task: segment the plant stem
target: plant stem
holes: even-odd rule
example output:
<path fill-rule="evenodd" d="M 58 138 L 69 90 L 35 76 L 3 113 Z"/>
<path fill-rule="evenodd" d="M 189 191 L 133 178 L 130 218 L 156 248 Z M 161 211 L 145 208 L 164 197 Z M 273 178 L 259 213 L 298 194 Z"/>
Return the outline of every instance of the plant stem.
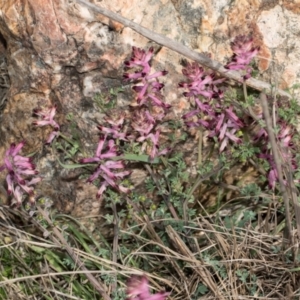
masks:
<path fill-rule="evenodd" d="M 273 127 L 272 126 L 272 120 L 270 115 L 268 106 L 266 98 L 266 94 L 262 93 L 260 95 L 260 99 L 262 107 L 266 125 L 266 130 L 267 130 L 270 143 L 278 176 L 280 187 L 282 194 L 285 206 L 285 212 L 287 231 L 288 238 L 291 244 L 292 240 L 292 234 L 291 236 L 292 230 L 291 219 L 290 214 L 289 199 L 286 187 L 283 178 L 282 166 L 281 163 L 279 153 L 277 146 Z"/>
<path fill-rule="evenodd" d="M 202 147 L 203 135 L 203 131 L 201 127 L 198 131 L 199 135 L 198 148 L 198 156 L 197 163 L 198 169 L 202 164 Z"/>
<path fill-rule="evenodd" d="M 112 202 L 112 207 L 114 218 L 113 222 L 114 226 L 114 231 L 113 246 L 113 250 L 112 259 L 114 263 L 117 263 L 118 252 L 118 248 L 119 230 L 119 221 L 118 214 L 115 202 L 113 200 Z M 114 273 L 115 280 L 112 285 L 112 290 L 115 292 L 117 288 L 117 270 L 115 274 Z"/>
<path fill-rule="evenodd" d="M 247 85 L 245 81 L 243 83 L 243 90 L 245 102 L 247 105 L 247 100 L 248 96 L 247 91 Z M 259 121 L 259 119 L 256 115 L 252 109 L 252 108 L 249 104 L 248 109 L 249 113 L 252 118 L 257 121 Z"/>

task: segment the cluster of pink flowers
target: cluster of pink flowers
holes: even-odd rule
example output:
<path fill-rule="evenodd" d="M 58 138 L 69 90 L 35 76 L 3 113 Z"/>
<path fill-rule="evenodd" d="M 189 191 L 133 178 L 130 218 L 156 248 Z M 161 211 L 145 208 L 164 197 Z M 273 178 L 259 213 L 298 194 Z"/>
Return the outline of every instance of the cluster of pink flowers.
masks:
<path fill-rule="evenodd" d="M 242 142 L 238 134 L 241 129 L 245 126 L 244 122 L 238 115 L 233 105 L 224 103 L 223 98 L 223 90 L 217 86 L 224 81 L 221 79 L 215 79 L 215 75 L 210 72 L 206 72 L 201 66 L 195 63 L 188 63 L 182 72 L 187 78 L 187 82 L 181 82 L 178 86 L 187 90 L 183 95 L 189 98 L 192 105 L 196 108 L 182 116 L 187 127 L 197 127 L 201 126 L 208 130 L 208 137 L 212 138 L 217 137 L 220 143 L 219 150 L 221 153 L 230 143 L 237 144 Z M 231 48 L 234 53 L 230 62 L 224 67 L 231 70 L 240 70 L 244 71 L 244 80 L 250 79 L 252 69 L 249 65 L 252 59 L 258 54 L 259 47 L 253 47 L 253 38 L 245 36 L 238 36 L 231 44 Z M 273 155 L 269 146 L 269 140 L 267 132 L 265 128 L 261 128 L 259 132 L 253 137 L 253 143 L 259 144 L 262 150 L 259 157 L 268 161 L 270 167 L 268 175 L 269 186 L 274 189 L 275 185 L 278 180 L 278 176 Z M 284 122 L 279 120 L 277 125 L 279 126 L 279 131 L 277 138 L 282 150 L 282 158 L 290 163 L 293 169 L 297 168 L 293 152 L 293 146 L 291 142 L 292 136 L 291 127 Z M 256 116 L 262 119 L 262 114 Z"/>
<path fill-rule="evenodd" d="M 230 70 L 240 70 L 244 71 L 244 77 L 243 75 L 244 80 L 246 80 L 250 78 L 252 69 L 249 65 L 251 61 L 257 54 L 260 49 L 260 47 L 254 47 L 253 44 L 253 38 L 242 35 L 236 37 L 234 41 L 231 44 L 231 48 L 234 54 L 233 55 L 230 62 L 224 67 Z"/>
<path fill-rule="evenodd" d="M 295 152 L 294 145 L 292 141 L 293 132 L 291 127 L 284 122 L 280 121 L 277 125 L 280 127 L 279 132 L 277 135 L 278 145 L 280 145 L 281 153 L 281 157 L 283 161 L 291 166 L 293 170 L 297 170 L 297 165 L 295 157 Z M 259 137 L 259 143 L 262 148 L 262 152 L 260 153 L 259 157 L 268 161 L 270 168 L 268 173 L 268 177 L 269 187 L 274 190 L 276 183 L 278 180 L 278 174 L 272 152 L 268 145 L 269 141 L 268 133 L 263 129 L 256 135 L 256 141 Z"/>
<path fill-rule="evenodd" d="M 108 124 L 107 126 L 99 125 L 98 128 L 103 134 L 109 135 L 113 138 L 117 140 L 120 140 L 127 141 L 127 133 L 123 131 L 123 127 L 125 119 L 125 113 L 123 113 L 113 112 L 111 116 L 112 117 L 106 117 L 105 120 Z"/>
<path fill-rule="evenodd" d="M 115 170 L 119 170 L 124 168 L 124 163 L 121 161 L 115 161 L 111 159 L 118 156 L 117 152 L 117 148 L 114 140 L 108 140 L 106 135 L 100 138 L 96 152 L 94 157 L 86 158 L 80 160 L 80 163 L 85 164 L 94 164 L 98 165 L 92 175 L 88 178 L 88 182 L 92 182 L 101 177 L 100 187 L 97 194 L 98 199 L 101 196 L 108 186 L 110 186 L 120 191 L 125 193 L 129 192 L 129 188 L 127 188 L 117 183 L 117 179 L 121 179 L 130 174 L 130 171 L 125 171 L 115 172 Z"/>
<path fill-rule="evenodd" d="M 165 87 L 163 83 L 159 82 L 159 77 L 165 76 L 168 72 L 166 70 L 155 72 L 151 74 L 151 67 L 150 63 L 153 56 L 154 50 L 152 47 L 147 51 L 134 47 L 133 46 L 131 59 L 125 62 L 125 69 L 130 72 L 123 73 L 124 79 L 131 82 L 134 84 L 133 89 L 136 93 L 136 99 L 137 105 L 134 110 L 131 125 L 132 129 L 137 135 L 134 139 L 138 142 L 144 143 L 142 147 L 143 152 L 147 146 L 151 146 L 150 155 L 151 159 L 157 156 L 165 154 L 170 150 L 168 149 L 159 150 L 160 129 L 156 129 L 157 121 L 162 119 L 165 115 L 166 111 L 171 106 L 163 101 L 164 97 L 161 93 L 162 88 Z"/>
<path fill-rule="evenodd" d="M 25 193 L 29 196 L 29 200 L 31 204 L 35 204 L 34 189 L 34 185 L 41 181 L 42 177 L 37 177 L 38 172 L 35 165 L 32 162 L 31 158 L 20 155 L 19 153 L 25 144 L 25 142 L 23 141 L 17 145 L 13 143 L 5 153 L 4 162 L 0 167 L 0 172 L 6 170 L 8 174 L 6 177 L 7 189 L 8 195 L 12 195 L 14 200 L 13 200 L 12 204 L 16 204 L 16 206 L 20 206 L 23 201 Z M 33 110 L 34 115 L 40 118 L 40 120 L 34 121 L 32 125 L 39 126 L 45 126 L 49 125 L 53 128 L 53 132 L 49 136 L 46 142 L 49 145 L 55 137 L 59 135 L 60 126 L 54 119 L 56 112 L 56 108 L 55 106 L 48 109 L 42 109 L 38 108 Z"/>
<path fill-rule="evenodd" d="M 164 96 L 160 93 L 164 85 L 158 79 L 162 76 L 166 76 L 167 70 L 151 73 L 151 67 L 150 63 L 155 49 L 151 48 L 146 51 L 133 46 L 131 59 L 125 62 L 125 67 L 126 71 L 123 76 L 126 81 L 130 81 L 134 85 L 132 87 L 136 94 L 136 104 L 132 106 L 131 118 L 125 121 L 125 115 L 121 113 L 105 118 L 106 125 L 101 125 L 98 127 L 102 134 L 106 134 L 117 140 L 122 140 L 126 142 L 137 142 L 142 144 L 141 151 L 149 153 L 151 160 L 157 156 L 166 154 L 170 149 L 160 149 L 159 143 L 160 135 L 160 130 L 156 128 L 158 120 L 162 120 L 166 113 L 166 110 L 171 106 L 163 101 Z M 128 126 L 124 126 L 126 121 Z"/>
<path fill-rule="evenodd" d="M 32 205 L 35 201 L 34 194 L 34 185 L 42 180 L 41 178 L 36 176 L 38 173 L 34 164 L 32 163 L 31 158 L 23 156 L 19 154 L 25 143 L 24 141 L 17 145 L 11 144 L 10 148 L 6 151 L 4 159 L 4 163 L 0 167 L 0 172 L 6 170 L 7 174 L 6 178 L 8 195 L 12 195 L 14 200 L 13 199 L 13 204 L 20 206 L 23 201 L 24 195 L 25 194 L 29 195 L 29 200 Z"/>
<path fill-rule="evenodd" d="M 221 152 L 225 149 L 229 142 L 230 141 L 236 144 L 238 144 L 242 142 L 240 138 L 236 136 L 237 132 L 245 125 L 243 123 L 234 112 L 234 106 L 229 106 L 229 107 L 222 109 L 222 111 L 215 114 L 215 118 L 213 118 L 208 127 L 210 130 L 209 137 L 217 136 L 220 143 L 221 141 L 219 151 Z"/>
<path fill-rule="evenodd" d="M 185 124 L 189 127 L 195 127 L 202 126 L 209 131 L 209 137 L 213 137 L 217 136 L 220 143 L 220 153 L 224 150 L 230 141 L 235 143 L 239 143 L 242 141 L 236 135 L 237 133 L 244 125 L 235 112 L 233 106 L 225 104 L 222 100 L 223 96 L 223 91 L 217 86 L 225 80 L 223 79 L 215 79 L 215 75 L 211 73 L 205 72 L 203 68 L 196 63 L 188 63 L 182 72 L 186 76 L 188 81 L 179 83 L 179 87 L 186 89 L 188 91 L 183 93 L 185 97 L 188 97 L 195 109 L 185 114 L 183 117 Z"/>
<path fill-rule="evenodd" d="M 153 46 L 147 51 L 134 47 L 132 49 L 132 55 L 130 60 L 125 62 L 125 69 L 133 71 L 130 73 L 124 73 L 123 78 L 137 84 L 132 88 L 137 94 L 137 102 L 139 106 L 144 105 L 148 107 L 152 104 L 152 105 L 161 107 L 165 109 L 170 108 L 170 105 L 163 102 L 163 97 L 161 93 L 161 89 L 165 86 L 157 80 L 160 76 L 165 76 L 168 72 L 164 70 L 160 71 L 150 74 L 151 70 L 150 62 L 152 58 L 154 51 Z"/>
<path fill-rule="evenodd" d="M 117 182 L 131 172 L 127 171 L 114 172 L 117 169 L 123 169 L 125 165 L 123 161 L 115 161 L 111 159 L 118 156 L 116 141 L 131 142 L 136 142 L 143 143 L 141 149 L 144 152 L 150 143 L 150 156 L 152 159 L 157 156 L 167 153 L 169 149 L 159 150 L 159 141 L 160 131 L 155 128 L 156 122 L 164 117 L 166 111 L 170 106 L 162 101 L 163 97 L 161 91 L 164 85 L 158 81 L 158 78 L 167 74 L 166 70 L 150 74 L 151 70 L 150 62 L 153 55 L 153 47 L 147 51 L 134 47 L 133 48 L 131 60 L 125 62 L 125 68 L 129 71 L 124 74 L 125 80 L 134 83 L 133 89 L 137 94 L 136 102 L 137 104 L 132 113 L 132 117 L 129 121 L 129 126 L 125 126 L 126 120 L 127 122 L 125 113 L 115 112 L 104 119 L 105 123 L 98 126 L 101 137 L 94 157 L 81 159 L 79 163 L 84 164 L 94 163 L 98 165 L 93 173 L 89 178 L 87 182 L 92 182 L 101 177 L 100 187 L 96 197 L 100 197 L 108 186 L 110 186 L 122 192 L 127 192 L 130 190 Z M 154 107 L 158 108 L 159 113 L 152 113 L 149 111 L 154 111 Z M 131 132 L 127 129 L 131 127 Z"/>
<path fill-rule="evenodd" d="M 58 123 L 54 120 L 54 115 L 55 117 L 57 107 L 55 106 L 54 106 L 47 109 L 45 109 L 37 108 L 33 110 L 33 114 L 41 119 L 36 121 L 35 122 L 34 120 L 33 125 L 41 127 L 50 125 L 53 129 L 46 142 L 46 144 L 51 144 L 55 137 L 57 137 L 59 134 L 60 127 Z"/>

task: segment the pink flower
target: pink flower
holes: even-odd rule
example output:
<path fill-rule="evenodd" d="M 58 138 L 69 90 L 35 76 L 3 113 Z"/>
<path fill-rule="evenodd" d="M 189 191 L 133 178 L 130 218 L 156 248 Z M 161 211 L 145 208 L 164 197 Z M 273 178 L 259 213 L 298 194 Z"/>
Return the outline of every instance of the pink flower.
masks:
<path fill-rule="evenodd" d="M 45 126 L 50 125 L 54 130 L 49 136 L 46 142 L 46 144 L 50 144 L 54 139 L 55 137 L 59 135 L 59 131 L 60 127 L 58 123 L 54 120 L 54 117 L 56 113 L 56 106 L 50 107 L 52 108 L 41 110 L 43 109 L 37 108 L 33 110 L 33 114 L 39 117 L 41 119 L 33 122 L 33 125 L 42 127 Z"/>
<path fill-rule="evenodd" d="M 251 61 L 257 54 L 260 48 L 258 47 L 254 47 L 252 46 L 253 42 L 253 38 L 241 35 L 240 35 L 235 38 L 235 39 L 231 44 L 231 48 L 234 53 L 232 57 L 230 62 L 224 67 L 231 70 L 241 70 L 245 71 L 244 80 L 245 80 L 251 77 L 251 73 L 252 69 L 249 65 Z"/>
<path fill-rule="evenodd" d="M 203 126 L 207 128 L 209 127 L 209 121 L 204 120 L 201 116 L 201 111 L 198 109 L 191 111 L 183 115 L 182 117 L 186 126 L 191 127 L 198 127 L 202 125 Z"/>
<path fill-rule="evenodd" d="M 155 294 L 150 294 L 149 289 L 149 285 L 148 280 L 146 276 L 133 276 L 128 280 L 127 285 L 127 292 L 126 290 L 127 296 L 127 300 L 165 300 L 169 293 L 164 292 L 160 292 Z"/>
<path fill-rule="evenodd" d="M 194 62 L 192 63 L 188 63 L 186 67 L 182 71 L 183 75 L 184 75 L 188 78 L 188 82 L 180 82 L 179 87 L 187 89 L 189 91 L 182 94 L 186 97 L 195 97 L 202 96 L 208 99 L 221 95 L 221 93 L 217 87 L 217 84 L 221 83 L 226 79 L 219 79 L 215 80 L 215 74 L 206 72 L 198 63 Z"/>
<path fill-rule="evenodd" d="M 277 135 L 277 140 L 281 150 L 281 158 L 283 159 L 283 163 L 289 163 L 294 171 L 298 168 L 295 157 L 295 151 L 294 145 L 292 141 L 292 135 L 293 135 L 291 127 L 286 124 L 285 122 L 279 121 L 278 124 L 280 127 L 279 133 Z M 268 161 L 270 167 L 268 175 L 268 181 L 270 189 L 274 189 L 278 180 L 278 174 L 275 163 L 273 154 L 272 153 L 268 146 L 269 140 L 268 134 L 263 128 L 255 137 L 255 142 L 259 142 L 264 145 L 264 150 L 259 156 L 259 157 Z M 299 181 L 294 181 L 297 182 Z"/>
<path fill-rule="evenodd" d="M 139 109 L 134 112 L 133 115 L 131 124 L 132 128 L 142 136 L 148 135 L 151 132 L 155 125 L 155 120 L 148 110 L 144 109 Z"/>
<path fill-rule="evenodd" d="M 230 140 L 235 143 L 241 143 L 241 139 L 236 136 L 236 134 L 244 125 L 242 121 L 236 115 L 233 110 L 233 106 L 228 107 L 230 108 L 225 108 L 223 113 L 216 113 L 214 118 L 214 122 L 210 121 L 210 130 L 209 137 L 219 136 L 217 137 L 221 143 L 219 151 L 221 152 L 225 149 L 228 144 Z"/>
<path fill-rule="evenodd" d="M 139 137 L 137 140 L 139 142 L 147 141 L 151 149 L 150 153 L 150 157 L 152 160 L 156 157 L 158 156 L 167 154 L 170 150 L 170 148 L 166 148 L 160 151 L 159 150 L 159 144 L 158 146 L 159 141 L 160 131 L 158 130 L 156 130 L 155 134 L 151 133 L 147 135 Z M 142 152 L 146 148 L 147 144 L 144 144 L 142 148 Z"/>
<path fill-rule="evenodd" d="M 119 161 L 114 161 L 110 159 L 117 156 L 117 148 L 115 144 L 114 140 L 106 141 L 107 137 L 106 135 L 100 138 L 96 152 L 94 157 L 86 158 L 80 160 L 80 163 L 85 164 L 96 163 L 97 165 L 92 175 L 88 178 L 87 182 L 92 182 L 99 178 L 103 180 L 100 183 L 100 187 L 97 193 L 97 198 L 101 197 L 108 185 L 122 192 L 129 192 L 130 189 L 123 186 L 117 182 L 119 178 L 121 179 L 131 173 L 127 171 L 116 172 L 116 170 L 123 169 L 125 166 L 123 162 Z"/>
<path fill-rule="evenodd" d="M 156 130 L 153 134 L 156 121 L 152 115 L 150 114 L 148 110 L 144 109 L 140 109 L 135 111 L 131 125 L 133 129 L 137 132 L 138 136 L 137 135 L 133 136 L 137 142 L 142 142 L 146 141 L 141 148 L 141 151 L 143 151 L 150 146 L 150 158 L 153 159 L 159 155 L 163 155 L 169 152 L 170 150 L 169 148 L 159 151 L 159 141 L 160 131 Z"/>
<path fill-rule="evenodd" d="M 115 139 L 127 141 L 126 132 L 121 132 L 125 130 L 123 128 L 125 117 L 125 113 L 121 113 L 112 111 L 111 114 L 112 114 L 110 117 L 106 117 L 105 120 L 108 124 L 107 126 L 99 125 L 98 128 L 103 134 L 112 136 Z"/>
<path fill-rule="evenodd" d="M 148 74 L 150 71 L 151 67 L 149 63 L 152 58 L 154 52 L 154 48 L 150 47 L 148 51 L 135 47 L 132 47 L 132 56 L 130 60 L 125 62 L 125 66 L 128 68 L 132 68 L 141 67 L 140 77 L 144 75 L 142 74 Z"/>
<path fill-rule="evenodd" d="M 151 104 L 153 106 L 158 106 L 164 109 L 168 109 L 170 105 L 163 102 L 163 96 L 161 93 L 161 89 L 165 86 L 157 80 L 160 76 L 165 76 L 168 72 L 164 70 L 160 71 L 150 74 L 151 69 L 150 62 L 154 52 L 153 46 L 147 51 L 134 47 L 133 47 L 131 60 L 125 62 L 125 69 L 130 69 L 134 72 L 130 73 L 124 73 L 123 77 L 126 79 L 138 84 L 133 86 L 133 90 L 137 93 L 137 103 L 139 106 Z"/>
<path fill-rule="evenodd" d="M 9 195 L 13 195 L 18 207 L 22 202 L 24 193 L 28 194 L 30 198 L 31 202 L 34 202 L 34 190 L 33 185 L 41 181 L 41 177 L 35 177 L 38 173 L 35 166 L 32 162 L 31 158 L 26 157 L 19 155 L 19 154 L 25 143 L 24 141 L 17 145 L 11 144 L 10 148 L 6 151 L 4 159 L 4 163 L 0 167 L 0 172 L 6 170 L 8 173 L 6 177 L 7 187 L 7 191 Z"/>

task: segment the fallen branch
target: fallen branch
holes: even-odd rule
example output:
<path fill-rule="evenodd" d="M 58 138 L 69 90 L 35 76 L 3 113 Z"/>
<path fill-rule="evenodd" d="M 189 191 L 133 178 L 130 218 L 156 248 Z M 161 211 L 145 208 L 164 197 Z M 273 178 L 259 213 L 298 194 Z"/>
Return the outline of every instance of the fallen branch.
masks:
<path fill-rule="evenodd" d="M 221 63 L 213 60 L 206 56 L 202 54 L 192 50 L 180 43 L 160 34 L 154 32 L 140 25 L 125 18 L 118 14 L 108 10 L 102 7 L 97 6 L 85 0 L 75 0 L 79 3 L 89 8 L 94 11 L 122 24 L 126 27 L 128 27 L 147 38 L 184 56 L 190 59 L 199 63 L 204 66 L 217 72 L 224 77 L 230 79 L 234 80 L 240 83 L 243 83 L 243 79 L 240 73 L 231 70 L 225 69 Z M 263 81 L 258 80 L 253 78 L 249 78 L 246 82 L 246 85 L 259 91 L 263 91 L 270 94 L 273 90 L 272 85 Z M 277 94 L 291 98 L 290 94 L 282 90 L 277 89 L 276 92 Z"/>

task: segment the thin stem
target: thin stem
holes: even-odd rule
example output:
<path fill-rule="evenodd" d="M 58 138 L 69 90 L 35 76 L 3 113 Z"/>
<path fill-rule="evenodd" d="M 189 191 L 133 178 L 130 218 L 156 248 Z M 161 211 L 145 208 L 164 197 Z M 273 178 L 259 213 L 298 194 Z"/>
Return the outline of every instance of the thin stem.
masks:
<path fill-rule="evenodd" d="M 202 146 L 203 136 L 203 132 L 202 128 L 199 128 L 198 134 L 199 132 L 198 148 L 198 157 L 197 161 L 198 169 L 202 164 Z"/>
<path fill-rule="evenodd" d="M 113 248 L 113 252 L 112 259 L 114 263 L 117 263 L 118 249 L 119 230 L 119 220 L 116 205 L 113 200 L 112 203 L 112 207 L 114 219 L 113 218 L 114 229 Z M 114 273 L 115 280 L 112 285 L 112 290 L 115 291 L 116 291 L 117 287 L 117 270 L 115 274 Z"/>
<path fill-rule="evenodd" d="M 247 92 L 247 85 L 245 81 L 243 83 L 243 89 L 245 104 L 247 104 L 248 95 Z M 248 109 L 248 111 L 250 115 L 254 120 L 259 121 L 259 119 L 256 115 L 252 109 L 252 108 L 249 104 Z"/>
<path fill-rule="evenodd" d="M 73 146 L 77 146 L 76 142 L 73 141 L 66 136 L 64 135 L 60 132 L 59 133 L 58 137 L 61 137 L 65 140 L 70 144 Z"/>
<path fill-rule="evenodd" d="M 262 93 L 260 95 L 260 99 L 263 111 L 264 116 L 269 139 L 270 143 L 278 176 L 280 187 L 284 201 L 285 207 L 286 224 L 287 228 L 287 234 L 290 241 L 291 242 L 292 242 L 291 237 L 292 229 L 290 213 L 289 200 L 288 194 L 286 188 L 283 177 L 282 167 L 280 159 L 279 152 L 277 146 L 273 127 L 272 126 L 272 120 L 270 115 L 268 106 L 266 98 L 266 94 Z"/>
<path fill-rule="evenodd" d="M 149 173 L 156 185 L 158 189 L 161 193 L 166 204 L 173 217 L 175 220 L 179 220 L 179 218 L 175 209 L 171 202 L 169 200 L 169 195 L 166 195 L 163 191 L 161 186 L 159 182 L 154 175 L 152 170 L 148 164 L 145 164 L 145 167 Z"/>

